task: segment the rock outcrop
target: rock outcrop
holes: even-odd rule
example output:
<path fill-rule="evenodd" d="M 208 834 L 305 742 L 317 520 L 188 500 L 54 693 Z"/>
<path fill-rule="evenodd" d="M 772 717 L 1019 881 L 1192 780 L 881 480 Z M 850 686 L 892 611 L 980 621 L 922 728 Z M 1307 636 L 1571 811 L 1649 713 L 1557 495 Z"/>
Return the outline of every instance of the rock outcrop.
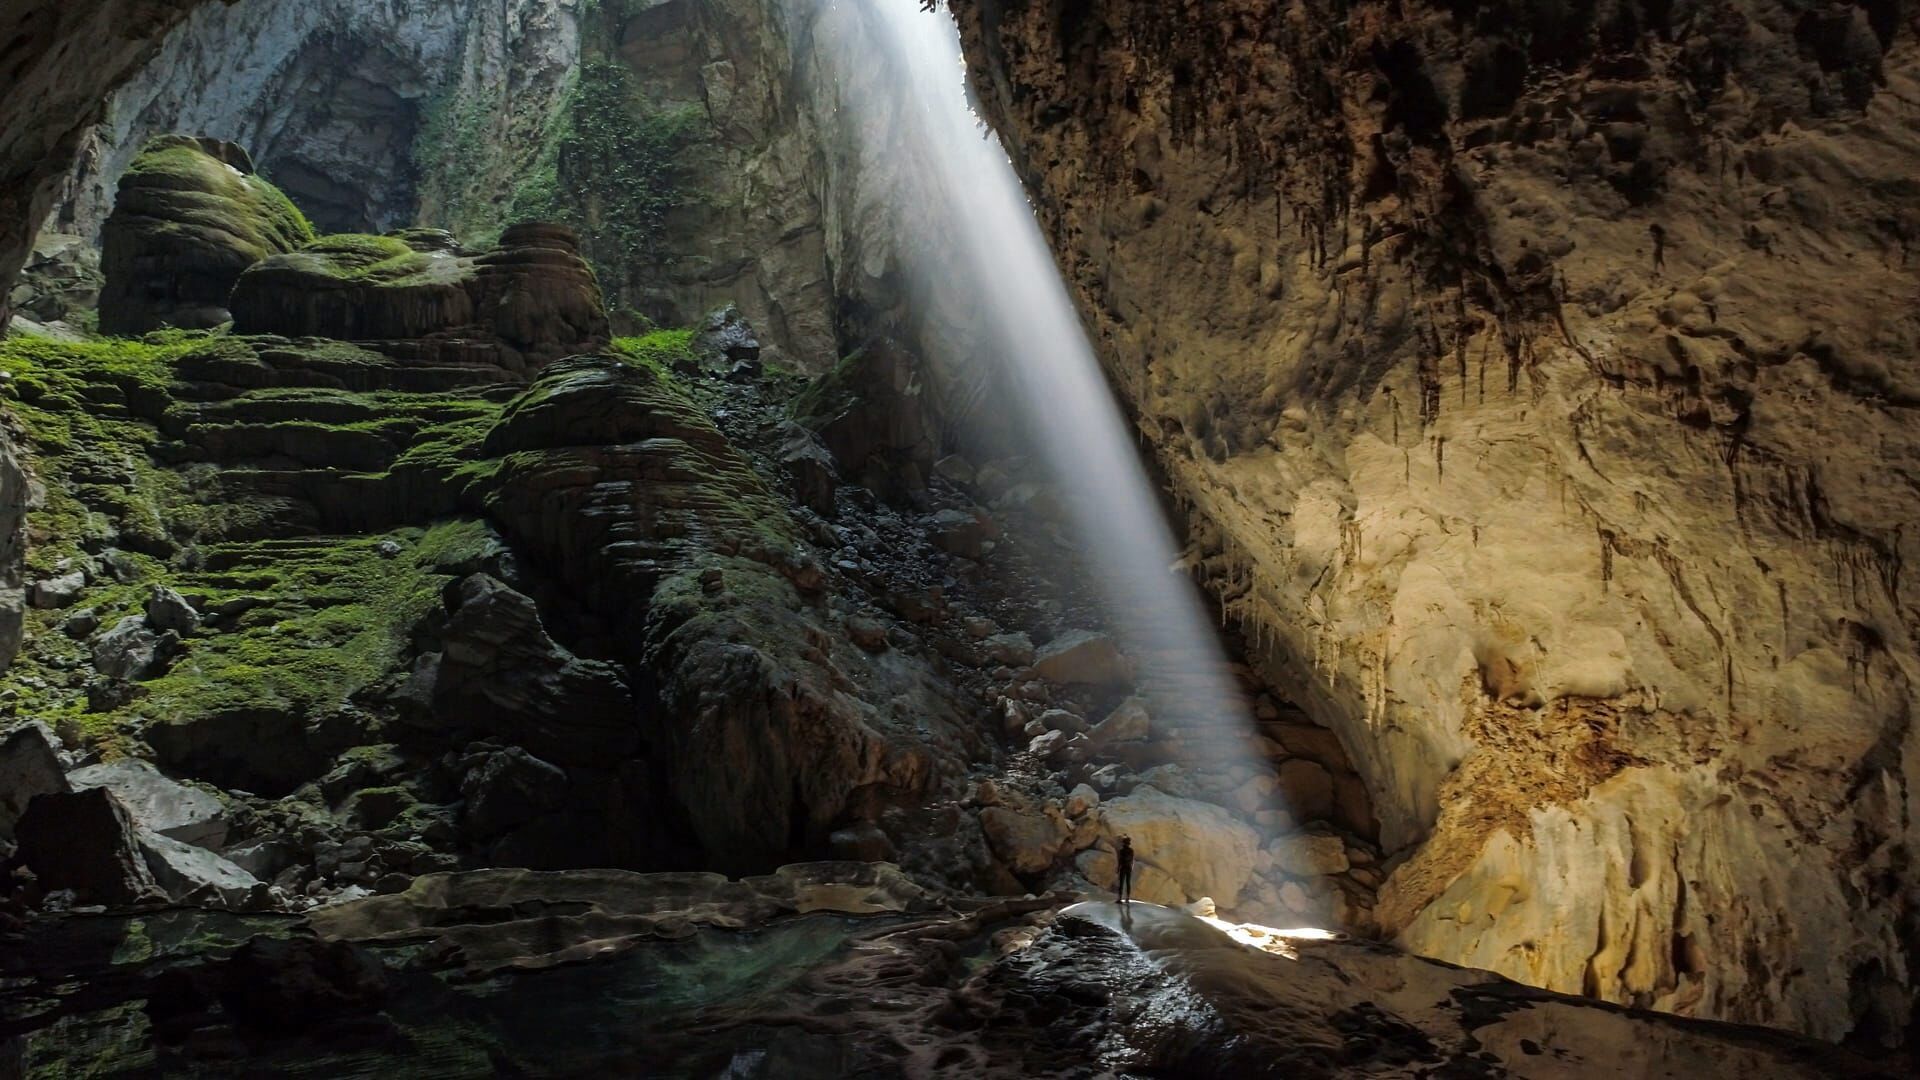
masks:
<path fill-rule="evenodd" d="M 1006 138 L 1108 368 L 1192 520 L 1192 555 L 1277 680 L 1338 733 L 1372 788 L 1386 844 L 1406 853 L 1382 894 L 1384 927 L 1413 949 L 1561 990 L 1704 1016 L 1764 1022 L 1835 1038 L 1897 1039 L 1912 1015 L 1915 906 L 1916 632 L 1915 405 L 1920 369 L 1912 246 L 1920 218 L 1914 103 L 1920 64 L 1910 5 L 1743 2 L 1608 5 L 1224 3 L 1200 13 L 1145 0 L 1055 6 L 956 0 L 984 109 Z"/>
<path fill-rule="evenodd" d="M 856 796 L 908 798 L 926 791 L 940 763 L 963 759 L 964 734 L 955 706 L 919 666 L 875 659 L 856 647 L 816 651 L 830 636 L 821 619 L 822 572 L 802 550 L 800 528 L 744 458 L 665 374 L 607 357 L 579 357 L 550 365 L 488 435 L 485 450 L 506 459 L 488 509 L 520 552 L 556 571 L 564 585 L 643 652 L 630 658 L 652 671 L 659 698 L 635 729 L 660 767 L 657 783 L 672 794 L 700 845 L 724 866 L 749 866 L 791 846 L 819 843 L 855 807 Z"/>
<path fill-rule="evenodd" d="M 80 904 L 123 906 L 153 902 L 166 898 L 147 866 L 132 817 L 107 788 L 92 788 L 80 791 L 41 794 L 34 797 L 15 826 L 19 862 L 32 871 L 37 887 L 47 892 L 66 891 Z"/>
<path fill-rule="evenodd" d="M 448 233 L 417 229 L 388 236 L 333 235 L 257 263 L 238 278 L 231 299 L 236 332 L 366 342 L 427 362 L 486 360 L 507 374 L 523 373 L 557 357 L 603 349 L 611 337 L 594 273 L 579 256 L 576 236 L 564 226 L 522 222 L 507 229 L 496 248 L 479 254 L 467 252 Z"/>
<path fill-rule="evenodd" d="M 100 327 L 106 334 L 137 335 L 166 326 L 205 330 L 229 321 L 228 298 L 244 270 L 270 255 L 291 251 L 313 240 L 312 226 L 280 190 L 253 174 L 252 164 L 242 147 L 209 139 L 169 134 L 150 141 L 120 180 L 114 210 L 102 230 L 102 265 L 105 281 L 100 302 Z"/>
<path fill-rule="evenodd" d="M 65 794 L 71 790 L 53 745 L 43 726 L 30 724 L 13 731 L 0 741 L 0 847 L 13 845 L 15 827 L 33 798 L 42 794 Z"/>
<path fill-rule="evenodd" d="M 794 401 L 792 409 L 796 422 L 813 433 L 832 454 L 842 474 L 890 499 L 903 500 L 924 489 L 942 445 L 942 432 L 921 373 L 921 365 L 896 343 L 882 339 L 863 346 L 816 380 Z"/>

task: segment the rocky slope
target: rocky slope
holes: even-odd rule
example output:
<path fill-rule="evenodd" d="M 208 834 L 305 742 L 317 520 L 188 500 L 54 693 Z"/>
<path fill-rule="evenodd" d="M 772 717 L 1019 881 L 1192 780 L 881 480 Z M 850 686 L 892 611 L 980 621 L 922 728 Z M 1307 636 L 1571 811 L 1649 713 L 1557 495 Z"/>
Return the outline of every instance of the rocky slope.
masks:
<path fill-rule="evenodd" d="M 986 108 L 1010 143 L 1110 370 L 1192 519 L 1195 554 L 1273 673 L 1339 733 L 1373 790 L 1386 844 L 1404 855 L 1381 894 L 1383 927 L 1411 948 L 1548 987 L 1685 1013 L 1776 1024 L 1829 1038 L 1900 1039 L 1912 1019 L 1916 925 L 1915 585 L 1920 320 L 1911 247 L 1920 224 L 1920 56 L 1911 4 L 1724 0 L 1679 4 L 1097 2 L 1062 5 L 956 0 Z"/>
<path fill-rule="evenodd" d="M 1870 1061 L 1778 1032 L 1690 1021 L 1564 997 L 1371 946 L 1221 923 L 1150 905 L 1079 904 L 1055 913 L 1057 898 L 950 903 L 881 866 L 821 862 L 736 881 L 717 876 L 489 871 L 422 878 L 404 893 L 342 905 L 300 920 L 167 911 L 92 919 L 83 942 L 32 933 L 0 959 L 14 1022 L 0 1059 L 33 1076 L 83 1070 L 119 1075 L 161 1070 L 224 1076 L 265 1069 L 329 1075 L 393 1072 L 447 1077 L 608 1075 L 768 1078 L 1170 1075 L 1199 1078 L 1296 1077 L 1899 1076 L 1905 1061 Z M 78 976 L 98 992 L 58 997 L 58 980 Z"/>
<path fill-rule="evenodd" d="M 610 340 L 597 285 L 566 227 L 522 222 L 480 254 L 435 231 L 325 236 L 256 260 L 231 283 L 232 330 L 69 342 L 27 335 L 0 345 L 17 433 L 31 449 L 43 500 L 28 513 L 28 644 L 0 688 L 0 714 L 26 724 L 0 766 L 36 779 L 4 825 L 19 848 L 13 903 L 25 911 L 166 896 L 234 907 L 300 907 L 458 864 L 762 870 L 801 854 L 896 859 L 927 883 L 999 893 L 1112 885 L 1116 836 L 1132 833 L 1142 853 L 1141 896 L 1181 903 L 1204 896 L 1252 916 L 1365 927 L 1379 878 L 1365 793 L 1329 734 L 1261 696 L 1259 734 L 1213 732 L 1148 709 L 1088 598 L 1045 582 L 1061 542 L 1048 493 L 1011 457 L 975 464 L 953 456 L 913 382 L 914 356 L 879 340 L 810 381 L 766 362 L 754 327 L 729 307 L 692 329 Z M 231 146 L 181 137 L 156 140 L 122 186 L 169 196 L 121 200 L 105 230 L 149 242 L 148 257 L 110 261 L 107 296 L 145 297 L 189 279 L 217 225 L 287 200 L 219 158 Z M 178 837 L 170 814 L 193 803 L 221 827 Z M 95 768 L 135 770 L 119 784 L 78 780 Z"/>

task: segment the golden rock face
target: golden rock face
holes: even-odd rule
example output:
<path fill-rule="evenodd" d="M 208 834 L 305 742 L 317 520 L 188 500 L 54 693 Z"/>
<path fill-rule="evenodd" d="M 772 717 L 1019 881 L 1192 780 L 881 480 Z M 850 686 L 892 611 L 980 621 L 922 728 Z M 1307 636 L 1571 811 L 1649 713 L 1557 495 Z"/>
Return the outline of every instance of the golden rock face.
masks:
<path fill-rule="evenodd" d="M 1381 892 L 1381 922 L 1410 948 L 1564 991 L 1837 1037 L 1905 1022 L 1906 967 L 1893 909 L 1915 880 L 1894 853 L 1911 843 L 1916 587 L 1899 569 L 1914 558 L 1920 333 L 1905 237 L 1920 210 L 1910 88 L 1918 74 L 1911 35 L 1850 12 L 1822 30 L 1771 3 L 1678 24 L 1629 4 L 1622 22 L 1554 24 L 1530 5 L 1411 5 L 1393 13 L 1243 0 L 1196 20 L 1147 2 L 1088 5 L 1071 19 L 957 3 L 985 109 L 1010 143 L 1103 355 L 1191 517 L 1199 563 L 1281 684 L 1342 737 L 1373 792 L 1386 847 L 1410 849 Z"/>

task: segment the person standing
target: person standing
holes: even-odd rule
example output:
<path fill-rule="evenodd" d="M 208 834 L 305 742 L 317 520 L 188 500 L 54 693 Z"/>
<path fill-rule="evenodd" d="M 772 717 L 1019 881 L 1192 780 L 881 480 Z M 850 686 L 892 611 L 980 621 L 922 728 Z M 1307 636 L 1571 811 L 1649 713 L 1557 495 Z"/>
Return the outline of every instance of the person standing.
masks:
<path fill-rule="evenodd" d="M 1117 886 L 1119 900 L 1123 905 L 1131 902 L 1131 882 L 1134 860 L 1134 854 L 1130 837 L 1122 835 L 1119 839 L 1117 854 L 1118 865 Z"/>

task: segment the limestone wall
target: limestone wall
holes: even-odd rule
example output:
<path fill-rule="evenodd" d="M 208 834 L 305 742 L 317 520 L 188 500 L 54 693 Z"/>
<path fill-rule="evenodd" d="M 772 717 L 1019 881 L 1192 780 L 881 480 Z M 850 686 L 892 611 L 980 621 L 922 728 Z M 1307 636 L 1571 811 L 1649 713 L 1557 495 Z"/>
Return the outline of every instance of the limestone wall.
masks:
<path fill-rule="evenodd" d="M 1816 5 L 1767 0 L 1564 7 L 1509 3 L 955 3 L 986 107 L 1010 142 L 1113 378 L 1195 520 L 1195 557 L 1287 688 L 1339 732 L 1371 786 L 1387 843 L 1403 856 L 1382 894 L 1381 921 L 1415 950 L 1555 988 L 1677 1011 L 1793 1027 L 1825 1037 L 1897 1037 L 1911 1010 L 1916 670 L 1920 335 L 1912 245 L 1920 232 L 1920 62 L 1909 4 Z"/>

